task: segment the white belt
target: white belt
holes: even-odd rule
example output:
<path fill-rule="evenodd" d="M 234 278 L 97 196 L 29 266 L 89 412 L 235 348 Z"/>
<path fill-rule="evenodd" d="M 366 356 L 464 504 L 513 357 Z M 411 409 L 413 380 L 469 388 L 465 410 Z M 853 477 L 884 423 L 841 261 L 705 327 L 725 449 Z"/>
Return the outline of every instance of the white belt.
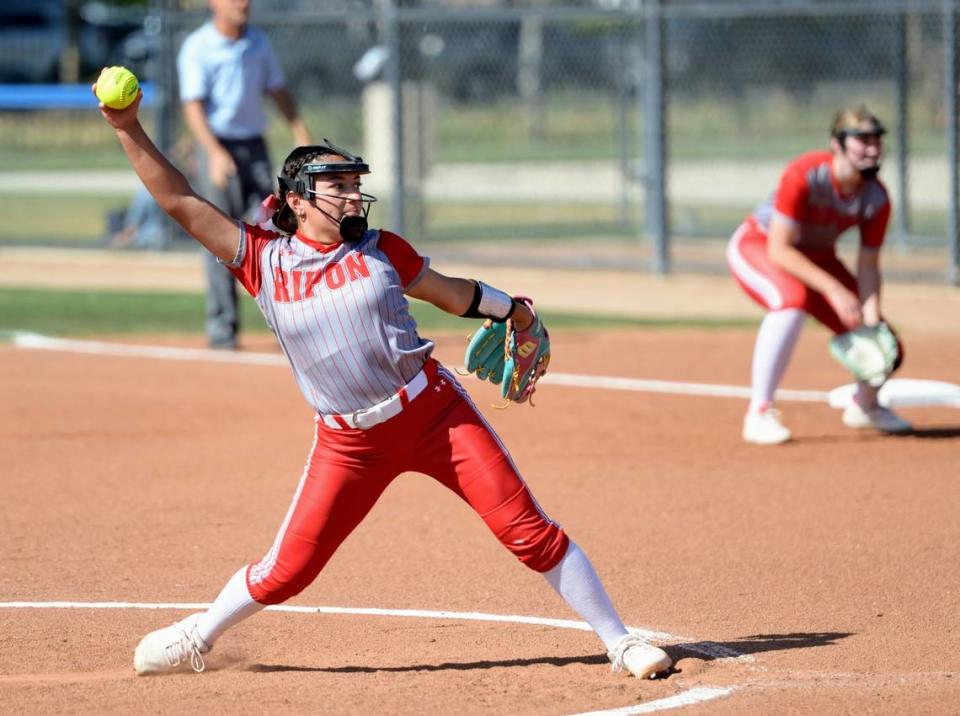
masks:
<path fill-rule="evenodd" d="M 359 410 L 349 414 L 337 415 L 323 415 L 319 417 L 325 425 L 333 429 L 348 429 L 353 428 L 365 430 L 384 422 L 396 416 L 415 398 L 428 386 L 428 378 L 425 369 L 421 369 L 412 380 L 391 397 L 368 408 Z"/>

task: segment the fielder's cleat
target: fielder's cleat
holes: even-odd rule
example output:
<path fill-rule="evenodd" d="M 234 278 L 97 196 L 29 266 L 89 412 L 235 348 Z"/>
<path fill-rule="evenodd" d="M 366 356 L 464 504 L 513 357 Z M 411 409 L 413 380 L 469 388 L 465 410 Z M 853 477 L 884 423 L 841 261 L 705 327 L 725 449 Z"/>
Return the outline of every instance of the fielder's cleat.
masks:
<path fill-rule="evenodd" d="M 742 436 L 745 442 L 762 445 L 770 445 L 781 444 L 790 440 L 792 436 L 791 431 L 782 424 L 779 411 L 772 407 L 768 407 L 756 412 L 749 412 L 744 419 Z"/>
<path fill-rule="evenodd" d="M 854 400 L 843 412 L 842 421 L 848 427 L 859 429 L 870 428 L 889 434 L 903 434 L 912 432 L 912 425 L 888 408 L 878 405 L 871 408 L 864 408 Z"/>
<path fill-rule="evenodd" d="M 194 672 L 203 672 L 205 665 L 202 654 L 209 652 L 211 648 L 198 634 L 196 624 L 200 614 L 196 613 L 168 627 L 154 631 L 145 636 L 136 647 L 134 655 L 134 667 L 138 675 L 156 674 L 172 672 L 182 665 L 188 663 Z"/>
<path fill-rule="evenodd" d="M 614 672 L 620 672 L 625 668 L 632 674 L 640 679 L 655 678 L 658 674 L 669 670 L 672 665 L 672 659 L 664 650 L 649 644 L 640 637 L 634 634 L 626 634 L 608 654 Z"/>

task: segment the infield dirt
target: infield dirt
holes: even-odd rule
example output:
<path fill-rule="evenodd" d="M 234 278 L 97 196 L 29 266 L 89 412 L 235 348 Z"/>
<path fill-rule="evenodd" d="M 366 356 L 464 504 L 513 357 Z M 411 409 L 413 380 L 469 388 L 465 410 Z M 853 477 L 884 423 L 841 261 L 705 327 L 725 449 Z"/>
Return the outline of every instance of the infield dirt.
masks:
<path fill-rule="evenodd" d="M 650 683 L 611 674 L 600 644 L 589 632 L 450 618 L 263 613 L 226 634 L 208 658 L 209 672 L 137 679 L 132 673 L 132 649 L 142 634 L 188 613 L 182 611 L 0 608 L 0 706 L 18 713 L 467 713 L 570 714 L 638 706 L 703 687 L 736 687 L 728 696 L 687 708 L 690 712 L 720 714 L 813 713 L 950 714 L 960 702 L 960 570 L 960 488 L 957 471 L 960 413 L 943 407 L 904 410 L 919 430 L 903 439 L 849 431 L 825 403 L 785 403 L 782 407 L 797 440 L 778 449 L 744 445 L 739 438 L 742 400 L 543 385 L 530 406 L 496 410 L 494 388 L 471 377 L 462 380 L 505 442 L 544 509 L 587 551 L 629 625 L 679 635 L 665 643 L 680 671 Z M 294 491 L 311 440 L 312 418 L 286 368 L 19 350 L 4 344 L 0 349 L 0 453 L 6 496 L 2 506 L 0 601 L 207 602 L 238 566 L 266 552 Z M 515 563 L 463 504 L 422 475 L 401 476 L 319 577 L 293 604 L 514 614 L 575 619 L 541 578 Z M 741 329 L 679 329 L 555 332 L 552 372 L 746 385 L 754 331 Z M 469 266 L 470 273 L 564 309 L 572 295 L 604 296 L 632 315 L 699 315 L 739 301 L 746 316 L 760 313 L 719 278 L 679 276 L 668 279 L 604 272 L 590 291 L 583 271 L 561 275 Z M 886 302 L 907 344 L 903 376 L 960 382 L 957 295 L 953 289 L 890 284 Z M 785 380 L 785 388 L 827 390 L 847 380 L 826 354 L 824 330 L 808 326 Z M 460 365 L 463 335 L 437 338 L 437 356 L 450 366 Z M 200 347 L 198 336 L 136 336 L 124 341 Z M 163 268 L 163 287 L 200 270 L 199 261 Z M 250 335 L 244 350 L 274 352 L 270 337 Z M 707 641 L 742 655 L 724 660 L 703 655 Z M 112 275 L 143 281 L 128 262 Z M 92 281 L 91 266 L 71 273 Z M 14 265 L 3 251 L 2 272 Z"/>

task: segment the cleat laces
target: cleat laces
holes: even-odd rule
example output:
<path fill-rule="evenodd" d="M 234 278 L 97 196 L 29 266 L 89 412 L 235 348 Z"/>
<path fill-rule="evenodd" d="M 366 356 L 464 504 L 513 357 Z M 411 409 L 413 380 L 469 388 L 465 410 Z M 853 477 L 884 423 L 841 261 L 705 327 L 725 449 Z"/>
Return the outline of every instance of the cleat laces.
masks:
<path fill-rule="evenodd" d="M 614 672 L 621 672 L 624 666 L 624 657 L 627 650 L 634 646 L 647 646 L 648 644 L 644 639 L 630 632 L 620 640 L 608 655 L 611 661 L 611 670 Z"/>
<path fill-rule="evenodd" d="M 194 672 L 200 673 L 204 671 L 205 665 L 200 649 L 190 634 L 178 626 L 178 639 L 174 642 L 165 646 L 164 651 L 165 658 L 171 668 L 177 667 L 189 657 L 190 665 Z"/>

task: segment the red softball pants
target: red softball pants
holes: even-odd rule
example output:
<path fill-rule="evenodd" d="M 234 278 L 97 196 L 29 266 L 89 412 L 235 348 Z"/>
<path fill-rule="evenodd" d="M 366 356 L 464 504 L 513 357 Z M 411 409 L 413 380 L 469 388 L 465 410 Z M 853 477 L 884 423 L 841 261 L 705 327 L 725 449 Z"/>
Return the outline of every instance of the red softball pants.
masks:
<path fill-rule="evenodd" d="M 752 219 L 748 219 L 736 231 L 728 244 L 727 253 L 728 264 L 734 277 L 743 290 L 755 301 L 768 310 L 780 310 L 789 308 L 802 309 L 838 335 L 848 330 L 825 297 L 773 263 L 767 255 L 767 236 Z M 856 279 L 832 251 L 806 254 L 810 260 L 837 279 L 848 289 L 856 294 L 858 289 Z"/>
<path fill-rule="evenodd" d="M 247 582 L 252 598 L 263 604 L 278 604 L 296 595 L 312 583 L 335 551 L 367 514 L 395 477 L 404 472 L 419 472 L 432 477 L 467 502 L 506 548 L 531 569 L 545 573 L 563 559 L 569 541 L 563 530 L 543 513 L 513 464 L 510 455 L 451 372 L 432 359 L 425 365 L 430 383 L 399 415 L 368 430 L 331 428 L 318 421 L 314 445 L 288 513 L 269 552 L 260 561 L 247 567 Z"/>
<path fill-rule="evenodd" d="M 811 315 L 835 334 L 842 334 L 848 330 L 823 294 L 809 287 L 799 279 L 773 263 L 767 255 L 767 235 L 752 217 L 740 225 L 729 241 L 726 253 L 728 265 L 736 281 L 747 295 L 767 310 L 800 309 Z M 837 279 L 849 290 L 858 294 L 858 281 L 840 260 L 832 250 L 806 254 L 811 261 Z M 901 366 L 904 356 L 904 344 L 891 326 L 897 340 L 898 356 L 894 370 Z"/>

